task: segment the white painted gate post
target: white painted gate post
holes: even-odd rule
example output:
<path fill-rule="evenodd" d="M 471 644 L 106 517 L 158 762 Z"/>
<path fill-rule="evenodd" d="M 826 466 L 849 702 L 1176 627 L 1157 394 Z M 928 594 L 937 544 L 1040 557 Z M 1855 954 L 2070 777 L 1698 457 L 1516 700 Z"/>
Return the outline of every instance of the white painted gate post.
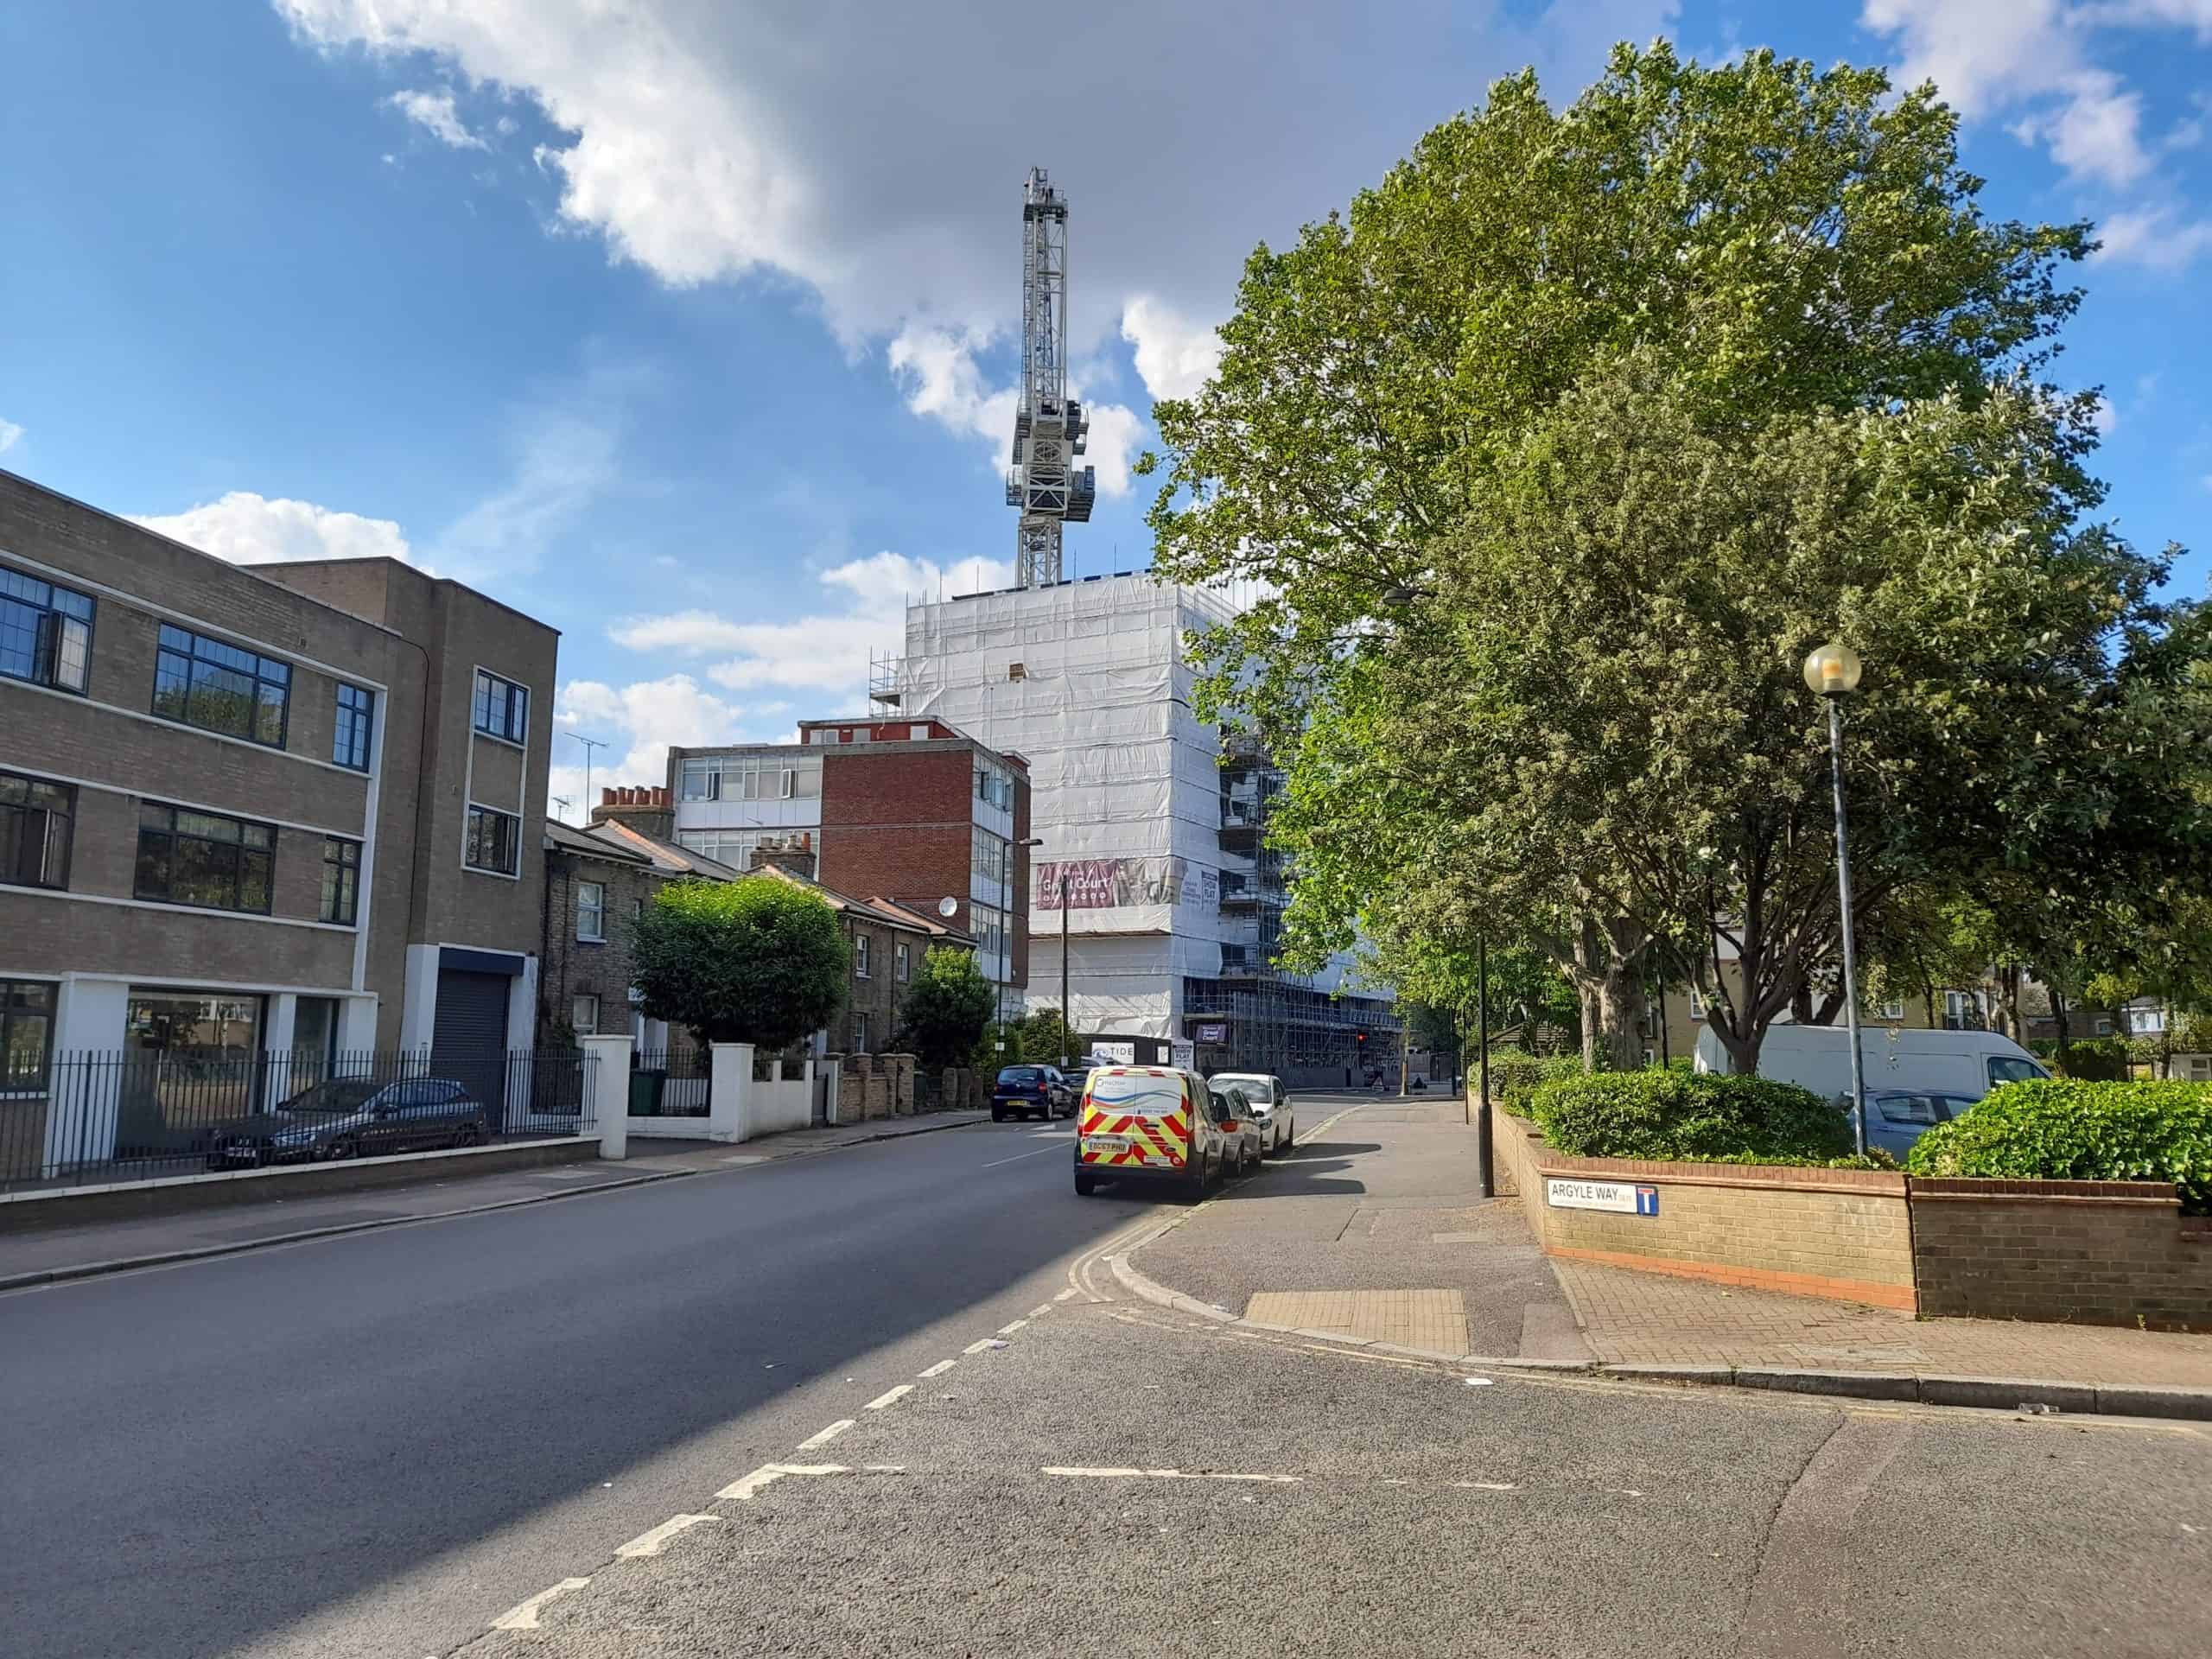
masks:
<path fill-rule="evenodd" d="M 626 1159 L 632 1043 L 626 1033 L 588 1036 L 579 1039 L 585 1053 L 586 1089 L 595 1116 L 601 1160 L 621 1160 Z"/>

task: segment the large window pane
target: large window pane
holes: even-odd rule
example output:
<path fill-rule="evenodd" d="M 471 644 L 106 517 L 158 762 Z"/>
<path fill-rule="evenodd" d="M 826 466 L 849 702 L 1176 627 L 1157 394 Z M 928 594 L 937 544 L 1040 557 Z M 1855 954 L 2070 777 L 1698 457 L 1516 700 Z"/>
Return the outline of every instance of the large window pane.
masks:
<path fill-rule="evenodd" d="M 12 1091 L 44 1087 L 51 1034 L 54 987 L 37 982 L 0 980 L 0 1088 Z"/>
<path fill-rule="evenodd" d="M 165 625 L 161 630 L 152 709 L 156 714 L 214 732 L 279 747 L 283 747 L 289 686 L 289 665 L 222 642 Z"/>
<path fill-rule="evenodd" d="M 0 674 L 76 692 L 86 690 L 88 677 L 93 603 L 86 596 L 13 570 L 0 568 Z"/>

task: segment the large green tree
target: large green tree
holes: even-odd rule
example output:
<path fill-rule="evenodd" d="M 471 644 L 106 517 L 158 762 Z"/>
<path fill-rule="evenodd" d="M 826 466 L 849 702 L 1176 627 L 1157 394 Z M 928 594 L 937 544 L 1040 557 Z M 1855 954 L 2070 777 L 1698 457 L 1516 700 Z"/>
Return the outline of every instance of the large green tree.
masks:
<path fill-rule="evenodd" d="M 1992 221 L 1956 156 L 1956 118 L 1926 87 L 1894 97 L 1879 71 L 1815 68 L 1761 53 L 1708 70 L 1660 48 L 1617 50 L 1605 79 L 1557 111 L 1526 74 L 1498 83 L 1484 107 L 1436 128 L 1375 190 L 1249 263 L 1217 375 L 1193 398 L 1158 406 L 1156 565 L 1179 581 L 1259 578 L 1262 601 L 1202 640 L 1202 703 L 1248 720 L 1292 766 L 1281 842 L 1298 855 L 1294 960 L 1341 943 L 1372 895 L 1399 884 L 1431 893 L 1426 925 L 1538 944 L 1572 975 L 1611 1064 L 1630 1058 L 1645 978 L 1661 968 L 1719 984 L 1714 957 L 1753 952 L 1749 992 L 1716 998 L 1716 1023 L 1742 1060 L 1834 939 L 1834 898 L 1814 878 L 1822 841 L 1817 709 L 1793 678 L 1803 651 L 1835 632 L 1878 655 L 1909 628 L 1922 662 L 1955 646 L 1967 668 L 1920 677 L 1930 699 L 1988 699 L 2016 716 L 2041 697 L 2126 720 L 2151 682 L 2165 622 L 2145 599 L 2162 567 L 2072 523 L 2095 505 L 2089 398 L 2040 384 L 2079 295 L 2057 278 L 2092 246 L 2086 227 Z M 1941 876 L 1931 830 L 1989 780 L 1945 766 L 1884 779 L 1897 845 L 1869 899 Z M 2041 754 L 1983 749 L 2023 818 L 2007 855 L 2107 818 L 2140 772 L 2082 796 L 2031 797 Z M 1869 684 L 1855 753 L 1883 747 L 1896 663 Z M 1725 836 L 1713 767 L 1758 819 Z M 2083 738 L 2077 724 L 2041 722 L 2046 741 Z M 2127 683 L 2107 672 L 2113 652 L 2132 652 Z M 2067 574 L 2041 583 L 2034 567 L 2055 555 Z M 1457 770 L 1484 747 L 1481 784 Z M 1617 423 L 1658 421 L 1664 442 Z M 1888 584 L 1892 547 L 1912 574 Z"/>
<path fill-rule="evenodd" d="M 969 1058 L 990 1023 L 995 995 L 992 983 L 982 975 L 971 950 L 938 945 L 930 950 L 914 976 L 901 1007 L 900 1043 L 914 1051 L 928 1066 L 957 1065 Z"/>
<path fill-rule="evenodd" d="M 850 954 L 836 911 L 818 895 L 779 879 L 760 876 L 730 882 L 685 881 L 666 885 L 633 925 L 634 976 L 646 1015 L 690 1029 L 700 1043 L 741 1042 L 780 1050 L 827 1025 L 842 1007 L 851 972 Z"/>

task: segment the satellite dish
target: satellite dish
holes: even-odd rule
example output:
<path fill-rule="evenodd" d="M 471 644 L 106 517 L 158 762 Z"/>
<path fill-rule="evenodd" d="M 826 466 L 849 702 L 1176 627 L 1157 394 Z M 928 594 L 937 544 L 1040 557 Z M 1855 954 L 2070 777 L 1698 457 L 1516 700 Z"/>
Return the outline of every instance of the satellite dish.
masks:
<path fill-rule="evenodd" d="M 958 908 L 958 902 L 954 897 L 945 896 L 939 900 L 937 908 L 940 917 L 950 919 L 957 914 Z"/>

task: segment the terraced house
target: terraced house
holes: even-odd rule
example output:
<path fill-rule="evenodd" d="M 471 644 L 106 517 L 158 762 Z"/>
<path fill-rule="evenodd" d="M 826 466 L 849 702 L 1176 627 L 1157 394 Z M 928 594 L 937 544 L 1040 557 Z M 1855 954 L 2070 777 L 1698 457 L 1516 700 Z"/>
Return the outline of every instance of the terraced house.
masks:
<path fill-rule="evenodd" d="M 543 880 L 543 814 L 556 632 L 479 593 L 391 559 L 234 566 L 4 472 L 0 475 L 0 1178 L 112 1156 L 115 1122 L 135 1103 L 109 1102 L 107 1120 L 66 1123 L 46 1099 L 57 1057 L 96 1053 L 165 1077 L 243 1055 L 299 1056 L 310 1065 L 343 1053 L 430 1050 L 439 1071 L 462 1076 L 531 1042 Z"/>

